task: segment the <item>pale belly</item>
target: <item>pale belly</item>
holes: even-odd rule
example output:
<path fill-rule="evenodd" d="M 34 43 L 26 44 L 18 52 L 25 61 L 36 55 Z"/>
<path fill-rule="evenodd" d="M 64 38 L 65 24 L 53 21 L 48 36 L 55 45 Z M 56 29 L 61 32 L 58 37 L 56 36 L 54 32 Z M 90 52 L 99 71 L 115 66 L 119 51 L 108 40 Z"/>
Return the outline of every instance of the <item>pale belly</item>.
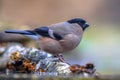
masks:
<path fill-rule="evenodd" d="M 60 44 L 59 41 L 54 40 L 50 38 L 42 38 L 40 41 L 40 45 L 39 46 L 44 50 L 52 54 L 62 53 L 63 51 L 63 49 Z"/>
<path fill-rule="evenodd" d="M 40 45 L 39 46 L 44 50 L 50 53 L 55 54 L 61 53 L 73 50 L 75 48 L 77 48 L 75 47 L 79 44 L 79 40 L 75 41 L 77 39 L 73 40 L 75 38 L 73 38 L 70 40 L 71 39 L 67 40 L 69 39 L 64 39 L 59 41 L 53 40 L 54 39 L 43 37 L 45 38 L 41 38 L 40 41 Z"/>

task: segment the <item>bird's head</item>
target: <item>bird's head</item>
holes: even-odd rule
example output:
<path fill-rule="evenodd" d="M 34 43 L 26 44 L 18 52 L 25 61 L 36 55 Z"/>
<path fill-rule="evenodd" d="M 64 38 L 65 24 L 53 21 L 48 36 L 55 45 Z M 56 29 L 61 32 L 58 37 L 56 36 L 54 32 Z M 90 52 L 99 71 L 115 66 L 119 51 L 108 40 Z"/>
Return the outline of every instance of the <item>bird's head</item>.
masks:
<path fill-rule="evenodd" d="M 83 19 L 79 18 L 76 18 L 66 21 L 71 24 L 78 23 L 76 24 L 80 25 L 80 28 L 81 26 L 84 31 L 88 26 L 89 28 L 89 24 Z"/>

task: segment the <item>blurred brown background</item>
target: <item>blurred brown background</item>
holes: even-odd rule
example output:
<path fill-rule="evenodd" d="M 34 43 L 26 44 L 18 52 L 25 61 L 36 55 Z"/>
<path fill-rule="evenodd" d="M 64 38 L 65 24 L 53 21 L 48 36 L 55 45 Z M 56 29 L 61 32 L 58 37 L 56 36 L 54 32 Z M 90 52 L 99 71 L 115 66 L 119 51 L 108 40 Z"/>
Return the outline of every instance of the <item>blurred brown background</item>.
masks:
<path fill-rule="evenodd" d="M 0 31 L 3 32 L 3 30 L 8 29 L 29 29 L 40 26 L 48 25 L 59 22 L 67 20 L 72 18 L 79 17 L 83 18 L 89 22 L 90 26 L 85 32 L 83 36 L 82 42 L 80 44 L 74 51 L 68 53 L 72 53 L 70 54 L 65 54 L 65 56 L 66 60 L 72 64 L 79 63 L 83 64 L 82 63 L 90 61 L 96 64 L 96 65 L 98 72 L 105 74 L 119 74 L 120 69 L 119 67 L 120 63 L 119 61 L 120 51 L 120 47 L 119 43 L 120 39 L 120 30 L 119 32 L 120 26 L 119 28 L 120 22 L 120 15 L 119 17 L 120 11 L 120 0 L 0 0 Z M 0 39 L 5 39 L 5 36 L 1 36 L 2 38 Z"/>
<path fill-rule="evenodd" d="M 91 24 L 93 20 L 94 21 L 98 20 L 100 22 L 98 23 L 109 22 L 119 23 L 120 18 L 119 15 L 120 14 L 119 5 L 120 1 L 118 0 L 108 0 L 110 1 L 104 0 L 90 0 L 92 1 L 86 0 L 51 0 L 0 0 L 0 19 L 5 21 L 12 22 L 16 23 L 29 25 L 33 26 L 44 25 L 48 25 L 57 22 L 61 21 L 74 17 L 82 17 L 86 19 L 87 19 Z"/>

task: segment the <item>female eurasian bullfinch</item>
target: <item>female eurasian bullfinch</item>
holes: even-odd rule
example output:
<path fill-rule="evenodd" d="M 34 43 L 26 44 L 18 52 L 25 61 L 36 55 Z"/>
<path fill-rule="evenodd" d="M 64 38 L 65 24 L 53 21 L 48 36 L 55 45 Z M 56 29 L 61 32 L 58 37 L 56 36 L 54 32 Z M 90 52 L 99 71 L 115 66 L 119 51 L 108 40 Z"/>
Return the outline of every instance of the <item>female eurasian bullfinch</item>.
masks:
<path fill-rule="evenodd" d="M 37 28 L 33 30 L 6 30 L 5 33 L 9 33 L 20 34 L 27 36 L 33 39 L 37 42 L 39 48 L 41 48 L 43 50 L 52 54 L 56 54 L 65 52 L 70 51 L 77 47 L 80 42 L 84 31 L 89 25 L 86 21 L 80 18 L 75 18 L 67 21 L 54 24 L 53 24 L 49 26 L 45 26 Z"/>

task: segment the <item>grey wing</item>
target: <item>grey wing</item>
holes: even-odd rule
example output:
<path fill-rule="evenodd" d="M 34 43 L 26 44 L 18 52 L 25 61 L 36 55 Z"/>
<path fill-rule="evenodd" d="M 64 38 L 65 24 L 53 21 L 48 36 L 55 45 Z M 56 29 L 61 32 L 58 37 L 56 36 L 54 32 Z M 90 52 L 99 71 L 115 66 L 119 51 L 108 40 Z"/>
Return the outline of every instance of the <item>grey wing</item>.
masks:
<path fill-rule="evenodd" d="M 62 22 L 60 23 L 54 24 L 49 26 L 50 29 L 54 31 L 52 32 L 54 32 L 58 34 L 63 37 L 68 34 L 71 34 L 72 31 L 71 31 L 69 23 L 68 25 L 67 22 Z"/>

